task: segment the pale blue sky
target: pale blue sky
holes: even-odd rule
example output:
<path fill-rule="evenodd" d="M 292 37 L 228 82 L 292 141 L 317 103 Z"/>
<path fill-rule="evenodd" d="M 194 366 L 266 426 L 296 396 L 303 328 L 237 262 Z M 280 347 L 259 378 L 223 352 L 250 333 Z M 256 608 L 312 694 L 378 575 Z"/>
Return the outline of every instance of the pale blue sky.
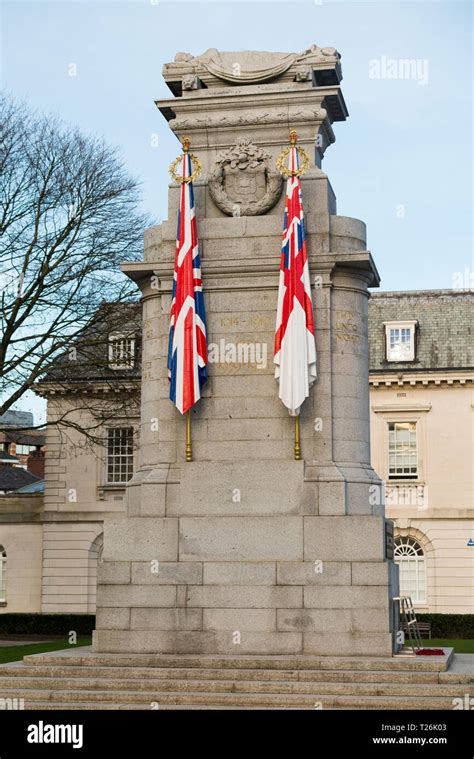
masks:
<path fill-rule="evenodd" d="M 348 121 L 334 124 L 336 143 L 328 149 L 323 164 L 337 195 L 338 213 L 363 219 L 368 226 L 368 244 L 381 274 L 383 289 L 451 288 L 454 274 L 472 266 L 472 77 L 472 5 L 468 2 L 330 2 L 199 2 L 159 1 L 53 2 L 3 2 L 2 39 L 2 82 L 11 93 L 27 98 L 34 106 L 53 113 L 120 146 L 129 171 L 143 180 L 144 207 L 157 218 L 166 218 L 167 169 L 179 146 L 153 102 L 155 98 L 171 96 L 161 79 L 161 69 L 179 50 L 199 54 L 208 48 L 300 51 L 313 44 L 336 47 L 341 53 L 344 78 L 341 86 L 350 114 Z M 383 58 L 416 59 L 428 67 L 425 85 L 413 80 L 374 79 L 369 77 L 370 60 Z M 68 74 L 70 63 L 77 64 L 77 77 Z M 154 134 L 159 136 L 159 147 L 151 147 Z"/>

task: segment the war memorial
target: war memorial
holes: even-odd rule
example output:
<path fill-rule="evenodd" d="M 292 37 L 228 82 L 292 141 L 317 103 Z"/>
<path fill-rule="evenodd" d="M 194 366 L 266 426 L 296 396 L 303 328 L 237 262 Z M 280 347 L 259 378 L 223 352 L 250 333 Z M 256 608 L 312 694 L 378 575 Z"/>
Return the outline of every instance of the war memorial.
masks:
<path fill-rule="evenodd" d="M 335 142 L 334 122 L 344 122 L 349 114 L 341 90 L 341 57 L 336 49 L 313 46 L 301 53 L 225 52 L 212 49 L 197 57 L 181 52 L 162 71 L 172 96 L 155 102 L 159 111 L 183 149 L 172 165 L 167 220 L 145 231 L 144 261 L 124 264 L 123 270 L 141 289 L 143 309 L 140 466 L 128 483 L 125 512 L 105 519 L 103 559 L 98 570 L 97 616 L 92 649 L 24 658 L 26 666 L 46 677 L 78 677 L 66 696 L 43 684 L 32 703 L 83 709 L 182 708 L 287 708 L 432 709 L 452 708 L 452 699 L 465 693 L 470 676 L 450 669 L 452 648 L 441 656 L 421 657 L 402 652 L 398 611 L 398 567 L 394 564 L 392 523 L 385 518 L 382 483 L 370 464 L 368 353 L 368 288 L 378 287 L 379 277 L 361 220 L 338 215 L 334 191 L 321 165 L 326 150 Z M 305 303 L 293 321 L 281 297 L 286 257 L 281 226 L 289 237 L 293 225 L 299 254 L 305 239 L 305 256 L 295 307 Z M 282 343 L 274 357 L 275 329 L 285 323 L 289 336 L 296 335 L 303 319 L 311 338 L 296 342 L 305 377 L 301 393 L 289 394 Z M 182 325 L 176 263 L 184 246 L 191 250 L 192 329 Z M 173 337 L 181 329 L 197 361 L 190 374 L 173 352 Z M 290 218 L 289 187 L 305 216 Z M 201 382 L 207 341 L 207 382 Z"/>
<path fill-rule="evenodd" d="M 185 461 L 184 420 L 170 402 L 167 374 L 168 331 L 176 244 L 176 223 L 180 185 L 170 185 L 168 221 L 146 231 L 144 262 L 123 267 L 141 289 L 143 298 L 143 355 L 140 468 L 128 485 L 126 515 L 105 521 L 103 562 L 99 579 L 95 651 L 225 654 L 300 654 L 390 656 L 394 648 L 392 598 L 398 594 L 395 568 L 387 553 L 387 532 L 379 480 L 370 465 L 368 381 L 367 288 L 378 284 L 378 272 L 366 246 L 363 222 L 337 215 L 335 194 L 320 165 L 325 151 L 334 141 L 333 122 L 346 120 L 347 111 L 340 87 L 341 58 L 335 49 L 313 47 L 299 55 L 208 52 L 196 58 L 180 53 L 162 74 L 175 97 L 156 104 L 178 138 L 187 137 L 204 170 L 194 185 L 209 344 L 269 345 L 267 364 L 224 362 L 211 364 L 201 400 L 192 410 L 193 461 Z M 310 158 L 310 166 L 301 179 L 314 316 L 318 376 L 301 410 L 301 460 L 294 460 L 293 420 L 279 398 L 272 358 L 285 195 L 284 182 L 275 165 L 294 128 L 300 146 Z"/>

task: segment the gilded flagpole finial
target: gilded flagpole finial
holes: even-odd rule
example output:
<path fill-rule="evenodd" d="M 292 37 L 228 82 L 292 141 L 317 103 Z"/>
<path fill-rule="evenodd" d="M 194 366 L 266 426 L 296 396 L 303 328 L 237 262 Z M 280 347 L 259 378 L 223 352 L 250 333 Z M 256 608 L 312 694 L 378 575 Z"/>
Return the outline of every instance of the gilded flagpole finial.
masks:
<path fill-rule="evenodd" d="M 292 129 L 289 134 L 290 146 L 287 147 L 281 152 L 276 161 L 276 166 L 279 173 L 286 177 L 303 175 L 308 169 L 310 165 L 310 159 L 307 153 L 303 149 L 297 145 L 298 136 L 296 130 Z M 300 168 L 293 170 L 289 169 L 286 164 L 293 147 L 295 147 L 300 159 Z"/>
<path fill-rule="evenodd" d="M 169 172 L 175 182 L 179 184 L 193 182 L 199 177 L 202 171 L 202 165 L 200 160 L 193 154 L 189 152 L 189 150 L 191 143 L 189 137 L 182 137 L 181 142 L 183 153 L 176 158 L 171 164 L 169 168 Z M 177 173 L 177 169 L 183 160 L 185 155 L 189 155 L 191 159 L 193 170 L 190 176 L 184 177 Z"/>

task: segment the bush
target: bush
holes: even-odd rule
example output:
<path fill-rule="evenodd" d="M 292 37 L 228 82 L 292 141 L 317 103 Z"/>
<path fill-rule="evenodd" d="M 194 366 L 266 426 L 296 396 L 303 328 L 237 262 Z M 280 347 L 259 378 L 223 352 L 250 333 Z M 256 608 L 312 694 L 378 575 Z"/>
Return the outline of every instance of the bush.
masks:
<path fill-rule="evenodd" d="M 0 635 L 29 635 L 33 636 L 44 635 L 60 636 L 69 634 L 73 630 L 80 636 L 90 636 L 95 626 L 95 614 L 74 614 L 8 613 L 0 614 Z"/>
<path fill-rule="evenodd" d="M 61 636 L 73 631 L 82 636 L 90 636 L 95 626 L 95 614 L 49 614 L 6 613 L 0 615 L 0 635 L 28 635 L 35 636 L 42 635 Z M 438 639 L 474 639 L 474 614 L 431 614 L 419 613 L 416 618 L 421 622 L 427 622 L 431 624 L 431 637 Z"/>
<path fill-rule="evenodd" d="M 474 639 L 474 614 L 453 614 L 431 613 L 417 613 L 416 615 L 418 622 L 426 622 L 431 624 L 431 634 L 432 638 L 441 639 Z"/>

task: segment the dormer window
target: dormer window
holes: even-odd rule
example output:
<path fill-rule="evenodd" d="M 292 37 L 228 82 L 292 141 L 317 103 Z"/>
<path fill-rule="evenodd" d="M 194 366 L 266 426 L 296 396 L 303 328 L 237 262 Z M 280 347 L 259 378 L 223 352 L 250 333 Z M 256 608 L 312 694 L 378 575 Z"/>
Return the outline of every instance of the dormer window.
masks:
<path fill-rule="evenodd" d="M 114 370 L 129 369 L 133 368 L 135 363 L 135 335 L 114 333 L 109 335 L 108 346 L 108 359 L 109 367 Z"/>
<path fill-rule="evenodd" d="M 388 362 L 398 362 L 403 363 L 415 360 L 415 335 L 417 322 L 414 320 L 403 322 L 384 322 L 385 329 L 386 351 L 386 357 Z"/>

